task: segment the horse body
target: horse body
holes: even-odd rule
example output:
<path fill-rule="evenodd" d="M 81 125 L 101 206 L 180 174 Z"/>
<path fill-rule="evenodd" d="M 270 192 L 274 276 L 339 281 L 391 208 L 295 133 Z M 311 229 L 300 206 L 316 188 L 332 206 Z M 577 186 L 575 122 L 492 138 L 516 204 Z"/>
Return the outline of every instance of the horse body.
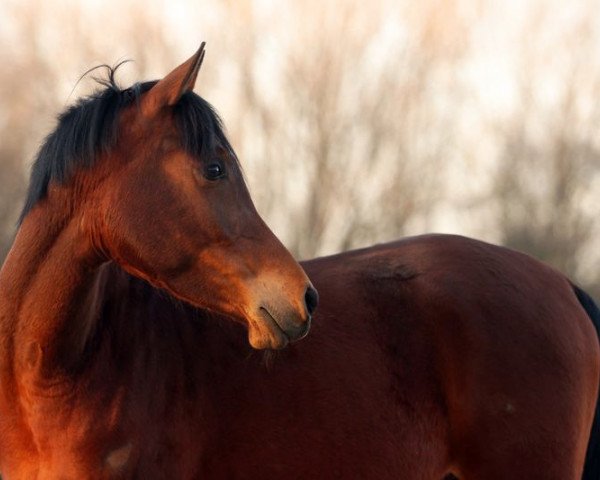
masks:
<path fill-rule="evenodd" d="M 33 170 L 29 195 L 15 242 L 0 272 L 0 471 L 5 479 L 388 478 L 439 480 L 450 473 L 461 479 L 580 479 L 598 394 L 600 359 L 598 338 L 590 317 L 600 318 L 600 313 L 561 274 L 522 254 L 461 237 L 425 236 L 297 264 L 266 226 L 253 207 L 234 154 L 211 107 L 191 91 L 204 54 L 203 49 L 160 81 L 121 91 L 115 85 L 66 112 L 42 148 Z M 311 336 L 297 343 L 307 333 L 318 298 L 307 274 L 322 297 Z"/>
<path fill-rule="evenodd" d="M 450 471 L 462 478 L 579 478 L 597 394 L 599 345 L 592 325 L 564 277 L 522 254 L 460 237 L 427 236 L 306 262 L 302 265 L 320 292 L 321 304 L 310 337 L 266 358 L 248 346 L 243 328 L 216 314 L 189 307 L 111 264 L 101 266 L 92 287 L 94 309 L 101 315 L 85 349 L 86 363 L 51 387 L 27 393 L 23 402 L 23 380 L 8 399 L 5 376 L 3 411 L 19 412 L 2 422 L 2 455 L 6 478 L 80 478 L 379 478 L 440 479 Z"/>

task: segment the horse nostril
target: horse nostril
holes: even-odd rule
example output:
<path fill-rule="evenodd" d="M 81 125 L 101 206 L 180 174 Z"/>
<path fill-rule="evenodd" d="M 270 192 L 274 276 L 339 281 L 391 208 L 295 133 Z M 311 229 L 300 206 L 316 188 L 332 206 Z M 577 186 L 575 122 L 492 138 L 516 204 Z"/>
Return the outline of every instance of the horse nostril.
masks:
<path fill-rule="evenodd" d="M 312 286 L 308 286 L 305 295 L 305 302 L 308 313 L 312 315 L 316 308 L 318 304 L 319 298 L 318 293 Z"/>

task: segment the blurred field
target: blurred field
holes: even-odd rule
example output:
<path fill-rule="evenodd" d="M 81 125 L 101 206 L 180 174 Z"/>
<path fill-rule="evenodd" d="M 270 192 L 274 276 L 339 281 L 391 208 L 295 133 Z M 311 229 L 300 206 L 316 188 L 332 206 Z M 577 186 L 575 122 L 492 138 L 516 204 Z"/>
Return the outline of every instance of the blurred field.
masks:
<path fill-rule="evenodd" d="M 133 59 L 119 71 L 122 85 L 159 76 L 194 52 L 201 40 L 207 40 L 208 52 L 196 90 L 219 110 L 244 167 L 258 210 L 293 253 L 304 258 L 430 231 L 461 233 L 524 250 L 556 266 L 595 294 L 600 296 L 600 250 L 598 246 L 600 205 L 600 1 L 543 0 L 494 2 L 473 0 L 373 1 L 226 1 L 188 2 L 94 1 L 81 2 L 0 0 L 0 176 L 0 260 L 9 248 L 27 181 L 27 168 L 58 113 L 78 97 L 94 90 L 94 81 L 84 78 L 71 93 L 80 75 L 94 65 Z"/>

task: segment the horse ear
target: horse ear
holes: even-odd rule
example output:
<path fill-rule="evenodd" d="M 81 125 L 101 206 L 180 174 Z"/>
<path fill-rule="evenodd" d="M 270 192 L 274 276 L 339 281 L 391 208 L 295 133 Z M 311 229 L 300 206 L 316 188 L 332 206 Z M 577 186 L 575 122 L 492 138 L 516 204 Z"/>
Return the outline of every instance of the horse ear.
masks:
<path fill-rule="evenodd" d="M 143 96 L 140 107 L 145 117 L 151 117 L 163 108 L 168 106 L 172 106 L 176 104 L 184 93 L 193 89 L 196 81 L 197 75 L 205 55 L 205 42 L 202 42 L 198 50 L 192 57 L 169 73 L 169 74 L 159 81 Z"/>

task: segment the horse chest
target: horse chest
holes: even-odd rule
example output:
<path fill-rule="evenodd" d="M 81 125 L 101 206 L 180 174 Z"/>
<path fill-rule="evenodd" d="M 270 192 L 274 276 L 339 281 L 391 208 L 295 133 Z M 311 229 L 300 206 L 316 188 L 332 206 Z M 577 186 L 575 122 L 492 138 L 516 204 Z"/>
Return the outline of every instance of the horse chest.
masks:
<path fill-rule="evenodd" d="M 23 402 L 23 418 L 12 425 L 11 434 L 17 451 L 10 452 L 17 462 L 13 466 L 8 465 L 3 473 L 7 478 L 60 479 L 175 478 L 193 478 L 201 454 L 202 432 L 194 418 L 181 416 L 182 409 L 172 404 L 170 411 L 161 416 L 153 408 L 145 408 L 124 390 L 119 390 L 110 394 L 99 392 L 89 395 L 38 398 Z M 27 456 L 28 462 L 19 461 L 21 456 Z"/>

